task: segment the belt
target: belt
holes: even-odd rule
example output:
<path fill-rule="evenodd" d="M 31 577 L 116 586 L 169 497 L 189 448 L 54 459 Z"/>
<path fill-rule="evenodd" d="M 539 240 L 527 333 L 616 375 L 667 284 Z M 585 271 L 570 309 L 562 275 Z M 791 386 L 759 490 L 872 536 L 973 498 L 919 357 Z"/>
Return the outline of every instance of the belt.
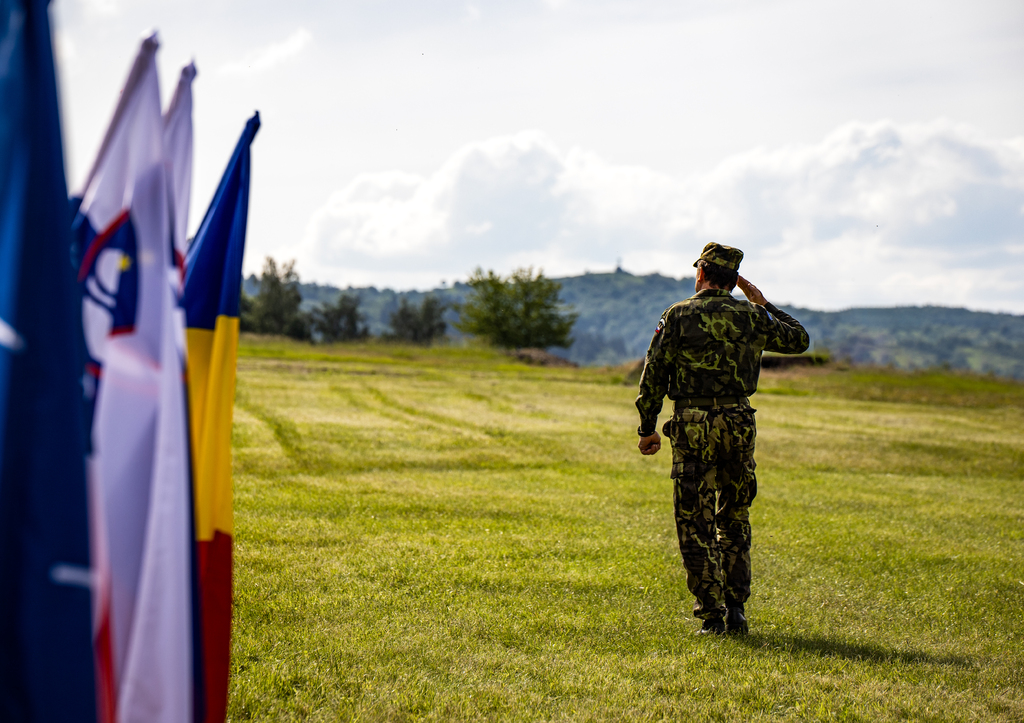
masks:
<path fill-rule="evenodd" d="M 689 408 L 710 408 L 723 406 L 744 405 L 749 405 L 749 398 L 742 396 L 725 396 L 721 397 L 697 397 L 683 398 L 674 400 L 676 409 Z"/>

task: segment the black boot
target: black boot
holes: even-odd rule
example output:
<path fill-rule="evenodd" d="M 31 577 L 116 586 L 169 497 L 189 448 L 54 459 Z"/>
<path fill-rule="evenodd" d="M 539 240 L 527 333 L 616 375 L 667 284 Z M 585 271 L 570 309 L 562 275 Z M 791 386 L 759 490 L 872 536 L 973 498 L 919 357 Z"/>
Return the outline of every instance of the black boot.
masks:
<path fill-rule="evenodd" d="M 725 632 L 732 634 L 748 634 L 749 628 L 747 620 L 744 613 L 744 608 L 742 604 L 737 604 L 728 607 L 728 611 L 725 622 Z"/>
<path fill-rule="evenodd" d="M 697 631 L 697 635 L 723 635 L 726 631 L 726 627 L 724 621 L 720 618 L 704 620 L 701 629 Z"/>

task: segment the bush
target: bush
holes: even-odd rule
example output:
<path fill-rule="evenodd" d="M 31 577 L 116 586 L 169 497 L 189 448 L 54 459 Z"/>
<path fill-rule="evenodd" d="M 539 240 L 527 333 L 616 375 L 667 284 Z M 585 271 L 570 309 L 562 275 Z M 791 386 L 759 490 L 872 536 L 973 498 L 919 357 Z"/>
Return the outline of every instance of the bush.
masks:
<path fill-rule="evenodd" d="M 472 290 L 470 298 L 459 308 L 460 320 L 455 326 L 465 333 L 485 338 L 495 345 L 503 348 L 552 347 L 568 348 L 574 342 L 570 335 L 578 314 L 564 311 L 559 296 L 561 284 L 545 277 L 540 270 L 534 275 L 532 268 L 517 269 L 506 279 L 489 270 L 486 274 L 478 267 L 467 281 Z"/>
<path fill-rule="evenodd" d="M 358 296 L 346 294 L 340 294 L 333 304 L 325 303 L 311 312 L 311 325 L 313 334 L 321 343 L 328 343 L 365 338 L 370 334 L 365 322 L 365 317 L 359 310 L 360 300 Z"/>
<path fill-rule="evenodd" d="M 442 317 L 448 305 L 431 295 L 425 296 L 419 306 L 411 305 L 406 297 L 401 298 L 399 308 L 391 314 L 389 321 L 392 331 L 387 337 L 416 343 L 429 344 L 435 339 L 443 337 L 447 329 L 447 325 Z"/>

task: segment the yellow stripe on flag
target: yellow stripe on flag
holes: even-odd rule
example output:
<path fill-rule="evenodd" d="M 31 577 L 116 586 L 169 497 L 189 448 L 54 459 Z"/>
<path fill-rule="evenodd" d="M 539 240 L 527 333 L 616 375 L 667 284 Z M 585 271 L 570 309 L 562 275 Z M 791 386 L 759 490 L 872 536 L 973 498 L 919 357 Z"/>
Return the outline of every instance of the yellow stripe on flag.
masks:
<path fill-rule="evenodd" d="M 239 318 L 218 315 L 213 329 L 187 328 L 189 395 L 192 437 L 196 535 L 199 541 L 212 541 L 216 530 L 233 535 L 231 461 L 231 437 L 236 374 L 237 349 L 239 334 Z"/>

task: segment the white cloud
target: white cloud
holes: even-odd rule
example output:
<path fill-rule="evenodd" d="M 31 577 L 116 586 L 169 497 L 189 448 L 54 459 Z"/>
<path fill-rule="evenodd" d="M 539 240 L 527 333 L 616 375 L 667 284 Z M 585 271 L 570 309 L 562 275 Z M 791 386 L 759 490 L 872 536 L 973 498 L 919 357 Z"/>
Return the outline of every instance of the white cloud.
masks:
<path fill-rule="evenodd" d="M 281 42 L 270 44 L 264 47 L 246 54 L 241 60 L 226 64 L 219 69 L 222 74 L 233 75 L 242 75 L 262 72 L 278 65 L 299 54 L 309 45 L 313 38 L 312 34 L 303 27 L 294 32 Z"/>
<path fill-rule="evenodd" d="M 363 175 L 332 196 L 310 219 L 299 259 L 303 274 L 336 283 L 430 287 L 443 277 L 463 276 L 477 265 L 506 272 L 517 265 L 541 266 L 552 276 L 611 267 L 618 257 L 628 270 L 681 276 L 692 273 L 692 261 L 709 240 L 736 246 L 745 250 L 744 272 L 777 300 L 820 308 L 868 305 L 931 303 L 1024 312 L 1024 143 L 986 139 L 967 127 L 937 121 L 929 124 L 853 123 L 842 126 L 816 144 L 754 150 L 728 158 L 708 173 L 680 180 L 647 168 L 613 165 L 593 153 L 577 149 L 562 151 L 540 132 L 526 132 L 475 143 L 462 148 L 428 178 L 395 172 Z"/>

